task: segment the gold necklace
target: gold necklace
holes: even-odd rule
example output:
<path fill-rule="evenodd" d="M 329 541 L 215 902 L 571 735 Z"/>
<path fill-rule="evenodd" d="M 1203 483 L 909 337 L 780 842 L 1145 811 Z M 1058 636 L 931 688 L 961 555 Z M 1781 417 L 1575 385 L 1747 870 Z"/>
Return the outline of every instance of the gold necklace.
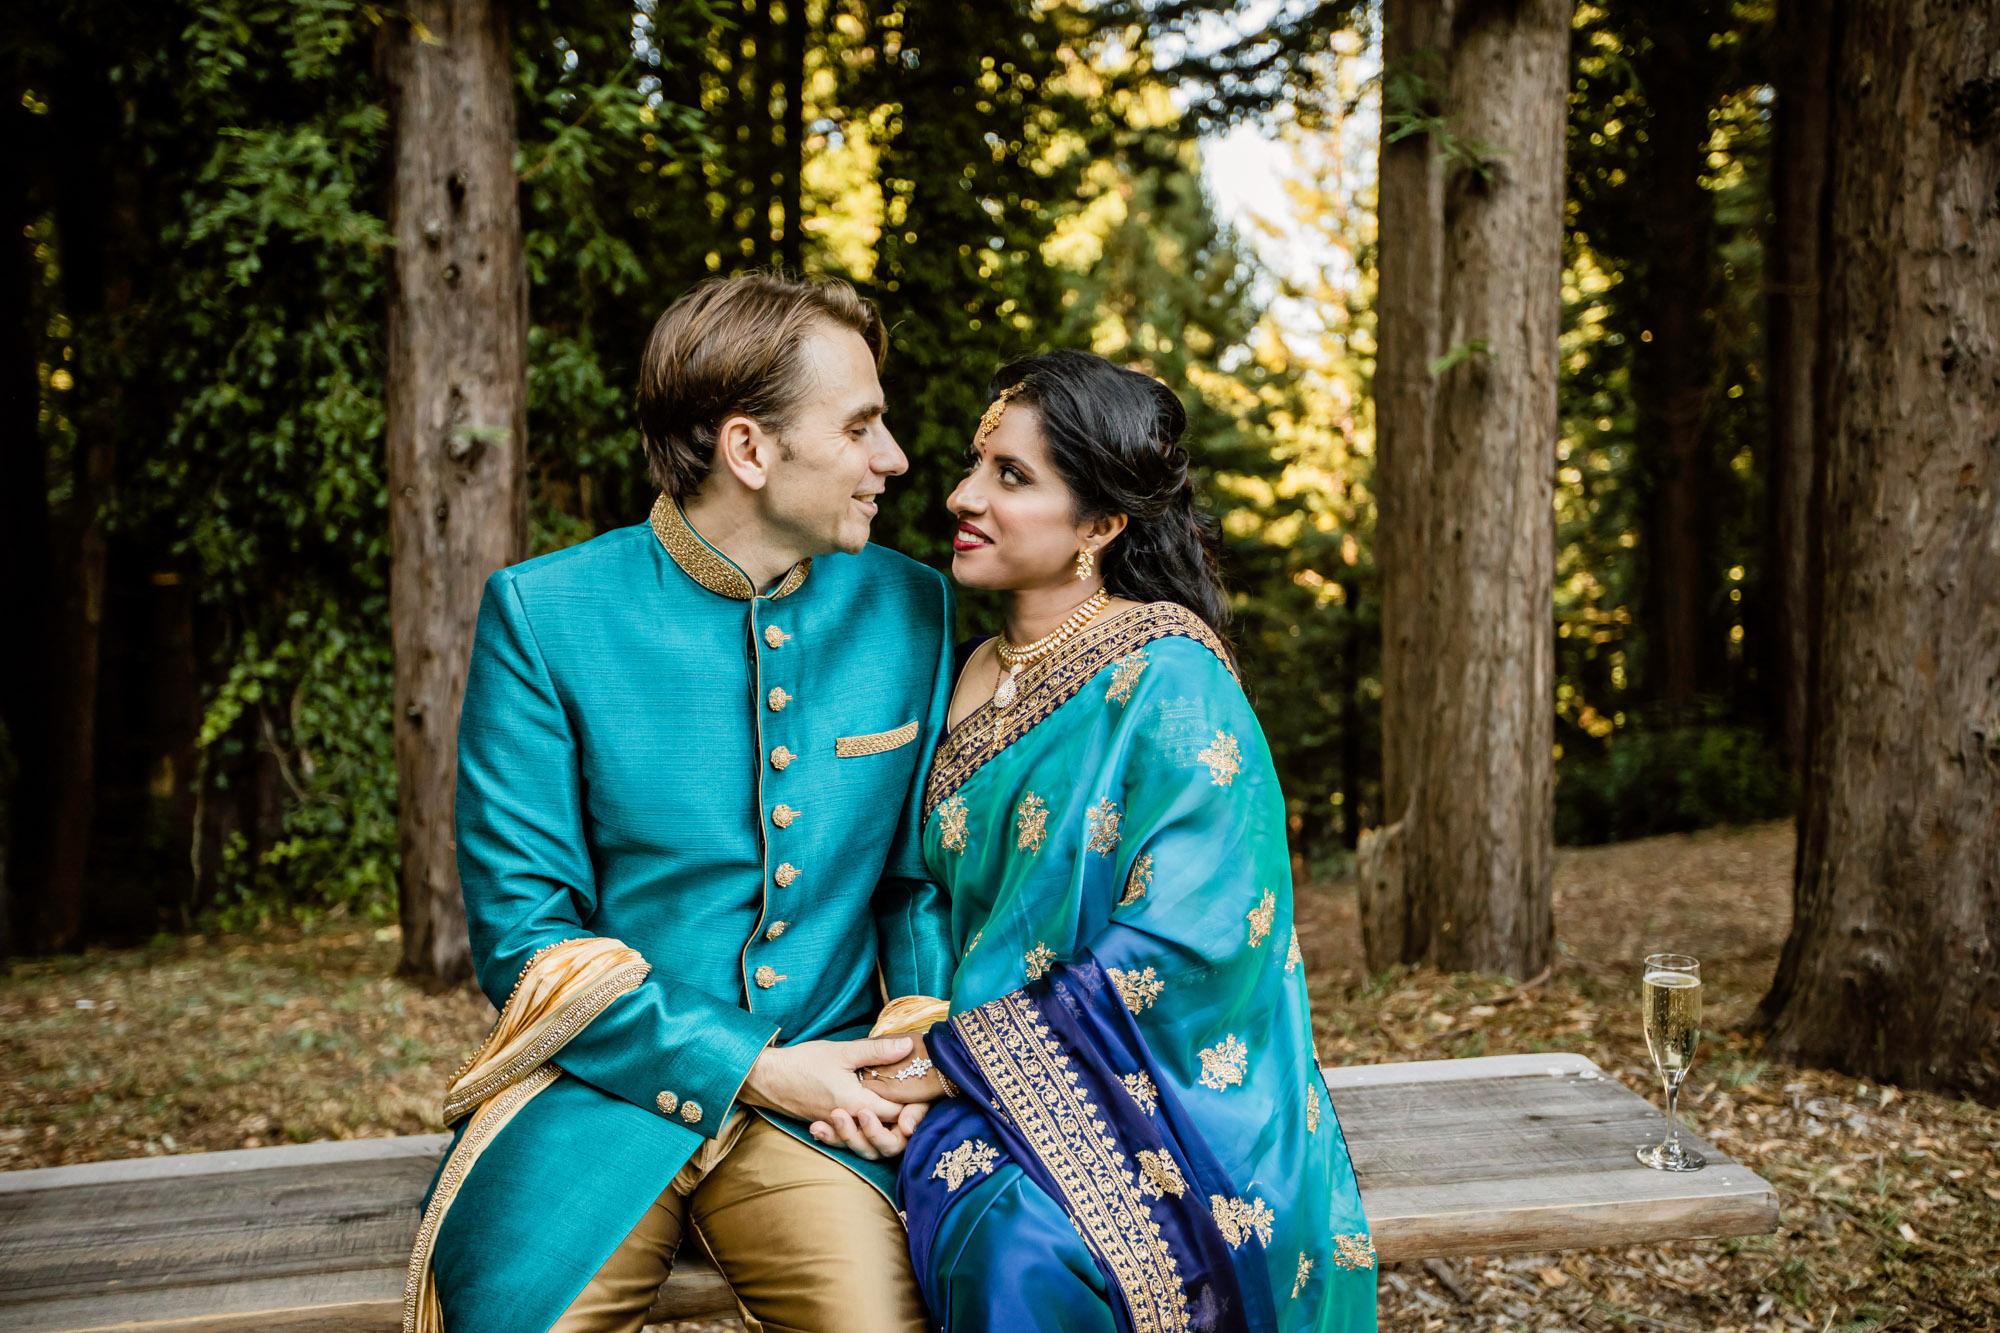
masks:
<path fill-rule="evenodd" d="M 1025 667 L 1048 655 L 1087 624 L 1111 600 L 1107 590 L 1101 587 L 1080 604 L 1054 631 L 1024 646 L 1014 647 L 1002 632 L 995 642 L 1001 663 L 1009 669 L 996 688 L 992 701 L 996 710 L 1004 711 L 1012 706 L 1018 696 L 1018 679 Z"/>

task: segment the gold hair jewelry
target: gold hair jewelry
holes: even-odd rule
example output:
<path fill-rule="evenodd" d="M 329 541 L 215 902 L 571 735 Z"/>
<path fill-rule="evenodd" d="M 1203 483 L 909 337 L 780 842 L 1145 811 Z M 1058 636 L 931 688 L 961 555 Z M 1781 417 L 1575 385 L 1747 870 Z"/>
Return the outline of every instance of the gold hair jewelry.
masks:
<path fill-rule="evenodd" d="M 976 432 L 973 446 L 976 451 L 998 425 L 1009 402 L 1027 387 L 1028 381 L 1024 379 L 1002 390 L 985 409 Z"/>
<path fill-rule="evenodd" d="M 1102 586 L 1082 602 L 1054 631 L 1024 646 L 1017 647 L 1011 644 L 1003 632 L 995 642 L 1001 663 L 1009 669 L 996 688 L 992 702 L 996 710 L 1004 711 L 1012 706 L 1017 697 L 1019 676 L 1025 667 L 1048 655 L 1088 623 L 1110 600 L 1109 593 Z"/>
<path fill-rule="evenodd" d="M 1090 578 L 1094 563 L 1094 551 L 1090 548 L 1086 547 L 1079 550 L 1076 560 L 1076 577 L 1079 582 L 1086 582 Z"/>

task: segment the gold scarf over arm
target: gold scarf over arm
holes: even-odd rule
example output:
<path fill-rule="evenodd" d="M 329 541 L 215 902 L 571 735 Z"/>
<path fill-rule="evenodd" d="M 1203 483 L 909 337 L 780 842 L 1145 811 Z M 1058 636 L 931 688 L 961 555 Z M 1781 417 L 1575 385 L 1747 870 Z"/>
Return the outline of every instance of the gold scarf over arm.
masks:
<path fill-rule="evenodd" d="M 635 989 L 651 971 L 643 956 L 616 940 L 593 937 L 566 941 L 541 949 L 530 959 L 491 1032 L 457 1072 L 446 1094 L 445 1121 L 449 1126 L 471 1115 L 472 1121 L 446 1161 L 416 1236 L 406 1279 L 403 1333 L 443 1333 L 444 1325 L 431 1262 L 438 1229 L 459 1188 L 484 1149 L 524 1105 L 561 1075 L 551 1062 L 558 1050 L 617 999 Z"/>

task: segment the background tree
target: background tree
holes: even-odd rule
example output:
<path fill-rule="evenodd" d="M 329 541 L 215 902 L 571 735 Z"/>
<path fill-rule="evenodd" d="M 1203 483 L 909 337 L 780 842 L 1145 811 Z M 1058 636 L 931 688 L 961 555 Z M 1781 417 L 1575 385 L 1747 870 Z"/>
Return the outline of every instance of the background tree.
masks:
<path fill-rule="evenodd" d="M 2000 359 L 2000 221 L 1991 204 L 2000 183 L 2000 83 L 1993 77 L 1997 29 L 1992 6 L 1840 0 L 1834 32 L 1819 423 L 1824 443 L 1809 747 L 1790 935 L 1764 1008 L 1776 1056 L 1915 1086 L 1961 1088 L 1991 1099 L 2000 1088 L 2000 740 L 2000 387 L 1992 368 Z"/>
<path fill-rule="evenodd" d="M 514 106 L 508 9 L 496 0 L 427 0 L 383 27 L 380 40 L 395 136 L 389 224 L 397 246 L 387 325 L 385 408 L 392 550 L 391 608 L 396 668 L 394 704 L 402 864 L 403 965 L 408 972 L 441 983 L 457 982 L 472 971 L 452 824 L 458 720 L 481 592 L 487 576 L 527 555 L 527 299 L 514 154 Z"/>
<path fill-rule="evenodd" d="M 1773 80 L 1776 103 L 1772 175 L 1772 281 L 1769 302 L 1770 440 L 1764 473 L 1769 515 L 1765 581 L 1770 616 L 1764 694 L 1771 700 L 1781 752 L 1794 778 L 1802 778 L 1806 754 L 1811 623 L 1811 509 L 1819 439 L 1814 416 L 1814 374 L 1819 355 L 1821 248 L 1830 113 L 1829 56 L 1835 17 L 1833 0 L 1779 0 L 1775 30 Z"/>
<path fill-rule="evenodd" d="M 1552 843 L 1552 457 L 1558 431 L 1557 344 L 1561 312 L 1563 152 L 1571 6 L 1568 0 L 1530 0 L 1520 5 L 1391 3 L 1384 7 L 1384 92 L 1377 370 L 1384 694 L 1384 797 L 1391 841 L 1363 895 L 1363 924 L 1372 968 L 1408 961 L 1529 976 L 1547 965 L 1553 942 L 1550 898 Z"/>

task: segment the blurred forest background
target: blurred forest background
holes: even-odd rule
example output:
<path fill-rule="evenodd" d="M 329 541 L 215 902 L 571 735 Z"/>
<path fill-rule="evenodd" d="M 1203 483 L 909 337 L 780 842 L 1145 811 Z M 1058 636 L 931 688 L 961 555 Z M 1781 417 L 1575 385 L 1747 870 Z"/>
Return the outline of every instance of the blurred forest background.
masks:
<path fill-rule="evenodd" d="M 699 277 L 765 263 L 848 278 L 883 305 L 896 333 L 885 380 L 912 472 L 893 489 L 876 538 L 933 563 L 949 560 L 945 495 L 992 368 L 1025 349 L 1081 345 L 1162 376 L 1186 397 L 1212 503 L 1224 520 L 1244 665 L 1289 790 L 1296 850 L 1324 864 L 1380 822 L 1380 597 L 1373 558 L 1374 146 L 1382 98 L 1379 46 L 1366 8 L 1323 5 L 1265 28 L 1223 7 L 951 2 L 537 0 L 517 8 L 512 51 L 529 309 L 528 430 L 532 551 L 542 553 L 643 518 L 651 502 L 632 412 L 637 357 L 652 320 Z M 141 6 L 87 2 L 19 5 L 9 23 L 8 234 L 26 238 L 7 280 L 30 314 L 5 351 L 13 618 L 47 654 L 9 654 L 7 788 L 45 800 L 59 894 L 82 903 L 64 946 L 333 910 L 392 920 L 398 872 L 384 435 L 390 112 L 375 52 L 384 8 L 342 0 L 208 0 Z M 1557 839 L 1587 844 L 1784 814 L 1794 796 L 1769 603 L 1767 265 L 1773 143 L 1770 3 L 1583 4 L 1572 40 L 1556 600 Z M 1203 140 L 1248 119 L 1298 153 L 1293 216 L 1330 258 L 1315 284 L 1264 270 L 1203 188 Z M 1662 480 L 1690 465 L 1700 478 L 1691 515 Z M 15 912 L 18 950 L 37 934 L 32 912 Z"/>
<path fill-rule="evenodd" d="M 761 265 L 847 278 L 882 305 L 895 334 L 884 382 L 912 472 L 888 493 L 876 539 L 944 564 L 949 491 L 993 367 L 1024 350 L 1082 345 L 1175 385 L 1223 532 L 1246 682 L 1281 767 L 1299 871 L 1357 870 L 1368 963 L 1534 976 L 1552 963 L 1551 849 L 1801 814 L 1792 931 L 1761 1013 L 1788 1057 L 1925 1085 L 2000 1090 L 2000 678 L 2000 378 L 1988 373 L 2000 284 L 2000 11 L 1853 0 L 419 0 L 399 8 L 346 0 L 19 0 L 7 16 L 0 395 L 5 621 L 20 650 L 0 654 L 8 841 L 0 955 L 339 915 L 402 924 L 405 972 L 442 985 L 469 970 L 449 835 L 454 725 L 477 588 L 493 567 L 644 519 L 651 501 L 632 411 L 638 353 L 659 311 L 702 277 Z M 1293 155 L 1285 216 L 1252 219 L 1312 262 L 1274 269 L 1214 194 L 1204 160 L 1247 127 Z"/>

